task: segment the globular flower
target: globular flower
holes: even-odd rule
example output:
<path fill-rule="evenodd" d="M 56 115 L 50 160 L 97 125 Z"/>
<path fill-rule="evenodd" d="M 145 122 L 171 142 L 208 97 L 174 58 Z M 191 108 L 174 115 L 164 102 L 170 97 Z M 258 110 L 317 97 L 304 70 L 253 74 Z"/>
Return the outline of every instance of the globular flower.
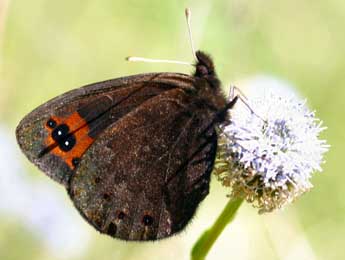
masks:
<path fill-rule="evenodd" d="M 221 126 L 218 154 L 214 172 L 223 185 L 231 187 L 230 196 L 243 198 L 258 208 L 260 213 L 272 211 L 289 203 L 312 187 L 310 180 L 314 172 L 322 170 L 320 166 L 323 162 L 323 154 L 329 149 L 325 140 L 319 140 L 319 133 L 325 129 L 320 120 L 315 117 L 315 113 L 309 110 L 305 102 L 294 96 L 287 97 L 271 90 L 263 94 L 249 99 L 245 102 L 256 112 L 252 113 L 240 100 L 230 112 L 231 120 Z"/>

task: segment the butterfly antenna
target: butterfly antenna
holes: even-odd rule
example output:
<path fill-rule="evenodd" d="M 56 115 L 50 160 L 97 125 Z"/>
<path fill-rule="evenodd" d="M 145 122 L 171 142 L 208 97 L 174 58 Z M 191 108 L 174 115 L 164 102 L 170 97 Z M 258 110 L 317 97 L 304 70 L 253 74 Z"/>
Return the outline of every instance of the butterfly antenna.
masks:
<path fill-rule="evenodd" d="M 134 62 L 140 62 L 157 63 L 169 63 L 185 65 L 193 66 L 195 65 L 189 62 L 180 61 L 174 60 L 156 59 L 145 58 L 141 57 L 130 56 L 126 58 L 127 61 Z"/>
<path fill-rule="evenodd" d="M 191 26 L 191 10 L 188 8 L 185 9 L 185 14 L 187 23 L 189 38 L 190 43 L 193 55 L 195 60 L 197 60 L 196 53 L 194 46 L 194 42 L 193 40 Z"/>
<path fill-rule="evenodd" d="M 125 58 L 127 59 L 125 60 L 132 62 L 139 62 L 158 63 L 168 63 L 186 65 L 190 66 L 194 66 L 196 65 L 189 62 L 188 62 L 173 60 L 159 59 L 155 59 L 140 57 L 130 56 Z M 187 8 L 185 9 L 185 13 L 187 24 L 188 30 L 190 43 L 194 58 L 197 60 L 196 54 L 193 41 L 191 27 L 191 12 L 189 8 Z"/>

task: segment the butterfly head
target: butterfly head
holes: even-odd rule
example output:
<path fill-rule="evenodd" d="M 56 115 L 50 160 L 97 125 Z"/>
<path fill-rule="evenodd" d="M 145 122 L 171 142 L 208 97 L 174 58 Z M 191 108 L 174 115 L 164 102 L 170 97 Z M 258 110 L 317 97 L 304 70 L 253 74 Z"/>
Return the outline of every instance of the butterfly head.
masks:
<path fill-rule="evenodd" d="M 197 62 L 195 65 L 195 71 L 194 76 L 198 78 L 201 78 L 207 80 L 207 81 L 212 88 L 217 89 L 220 87 L 220 82 L 216 74 L 213 61 L 211 57 L 207 54 L 204 52 L 200 51 L 196 51 L 195 55 L 196 53 Z"/>
<path fill-rule="evenodd" d="M 214 65 L 212 60 L 209 55 L 201 51 L 197 51 L 196 54 L 197 59 L 195 75 L 196 77 L 200 77 L 215 76 Z"/>

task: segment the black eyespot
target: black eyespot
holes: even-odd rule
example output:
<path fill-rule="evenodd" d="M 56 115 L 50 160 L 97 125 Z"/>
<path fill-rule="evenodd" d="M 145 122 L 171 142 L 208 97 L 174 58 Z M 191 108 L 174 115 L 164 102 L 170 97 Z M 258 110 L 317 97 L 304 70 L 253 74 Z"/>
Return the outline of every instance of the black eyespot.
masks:
<path fill-rule="evenodd" d="M 94 180 L 94 181 L 96 184 L 100 183 L 101 179 L 100 177 L 96 177 Z"/>
<path fill-rule="evenodd" d="M 70 135 L 58 141 L 59 145 L 59 148 L 64 151 L 66 152 L 71 150 L 74 146 L 76 144 L 76 140 L 74 136 L 75 135 Z"/>
<path fill-rule="evenodd" d="M 52 128 L 52 129 L 56 127 L 57 124 L 55 120 L 51 119 L 49 119 L 46 124 L 48 126 L 46 127 Z"/>
<path fill-rule="evenodd" d="M 124 219 L 126 215 L 123 211 L 119 211 L 117 215 L 117 219 L 122 220 Z"/>
<path fill-rule="evenodd" d="M 106 201 L 110 200 L 110 194 L 108 193 L 104 193 L 103 195 L 103 199 L 108 200 Z"/>
<path fill-rule="evenodd" d="M 78 166 L 80 162 L 80 158 L 79 157 L 75 157 L 72 159 L 72 163 L 74 167 Z"/>
<path fill-rule="evenodd" d="M 107 234 L 112 235 L 110 236 L 115 236 L 115 235 L 117 231 L 117 227 L 114 223 L 110 223 L 107 230 Z"/>
<path fill-rule="evenodd" d="M 148 215 L 144 215 L 142 221 L 145 226 L 150 226 L 153 224 L 153 220 L 154 221 L 152 216 Z"/>
<path fill-rule="evenodd" d="M 69 132 L 69 127 L 65 124 L 61 124 L 54 129 L 52 133 L 52 137 L 55 141 L 59 143 L 61 140 L 65 139 Z"/>
<path fill-rule="evenodd" d="M 103 226 L 103 222 L 102 219 L 96 219 L 95 218 L 94 223 L 97 227 L 102 227 Z"/>

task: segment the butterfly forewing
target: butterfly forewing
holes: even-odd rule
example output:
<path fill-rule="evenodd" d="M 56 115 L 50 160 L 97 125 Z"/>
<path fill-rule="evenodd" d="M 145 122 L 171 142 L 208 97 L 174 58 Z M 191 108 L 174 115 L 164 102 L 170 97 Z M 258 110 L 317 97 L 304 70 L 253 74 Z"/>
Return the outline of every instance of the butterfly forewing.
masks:
<path fill-rule="evenodd" d="M 154 74 L 145 74 L 111 80 L 89 85 L 66 93 L 40 106 L 25 117 L 18 126 L 16 132 L 18 142 L 25 155 L 44 172 L 55 180 L 67 186 L 70 177 L 80 161 L 84 153 L 104 129 L 121 118 L 147 100 L 163 92 L 176 87 L 190 89 L 193 85 L 193 78 L 187 75 L 172 73 Z M 63 136 L 59 140 L 59 133 Z"/>

